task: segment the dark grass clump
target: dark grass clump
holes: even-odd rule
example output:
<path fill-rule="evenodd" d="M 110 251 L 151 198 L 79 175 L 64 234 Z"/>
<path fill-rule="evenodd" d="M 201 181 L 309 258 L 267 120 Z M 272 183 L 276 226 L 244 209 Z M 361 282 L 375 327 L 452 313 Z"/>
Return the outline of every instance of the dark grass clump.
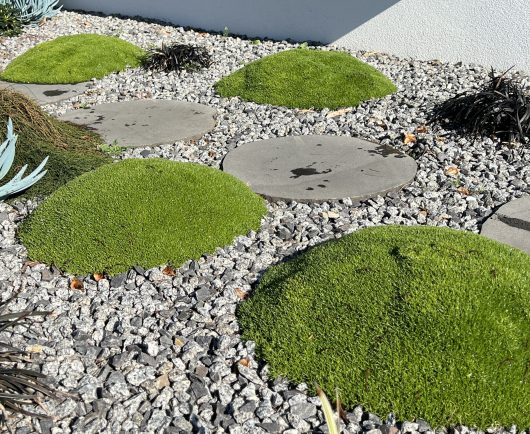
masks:
<path fill-rule="evenodd" d="M 425 419 L 434 427 L 461 424 L 483 428 L 516 425 L 522 429 L 530 426 L 530 255 L 472 233 L 443 228 L 386 226 L 366 229 L 316 247 L 287 262 L 270 268 L 265 274 L 250 299 L 241 305 L 238 314 L 244 338 L 255 342 L 258 353 L 269 365 L 273 377 L 282 376 L 296 383 L 319 384 L 329 395 L 339 388 L 342 402 L 348 410 L 361 403 L 368 411 L 384 416 L 393 411 L 400 420 Z"/>
<path fill-rule="evenodd" d="M 46 376 L 37 371 L 16 367 L 20 364 L 31 363 L 28 353 L 12 346 L 11 344 L 0 340 L 0 427 L 5 427 L 10 414 L 15 413 L 42 418 L 49 418 L 49 415 L 27 411 L 26 406 L 37 406 L 41 404 L 43 398 L 57 399 L 62 394 L 56 391 L 45 382 Z M 16 326 L 29 326 L 28 321 L 33 317 L 46 316 L 49 312 L 42 312 L 32 309 L 14 313 L 8 312 L 7 307 L 12 298 L 4 302 L 0 302 L 0 333 Z"/>
<path fill-rule="evenodd" d="M 34 102 L 20 93 L 7 89 L 0 89 L 0 125 L 6 125 L 8 118 L 12 119 L 15 130 L 19 136 L 16 149 L 15 160 L 11 169 L 7 176 L 14 176 L 24 164 L 28 164 L 28 170 L 33 170 L 48 155 L 49 160 L 46 166 L 48 172 L 40 181 L 14 198 L 29 198 L 48 195 L 62 185 L 81 174 L 112 161 L 110 157 L 99 151 L 97 147 L 104 144 L 100 136 L 82 127 L 60 121 L 47 114 Z M 4 132 L 0 132 L 0 136 L 4 137 Z"/>
<path fill-rule="evenodd" d="M 183 44 L 174 44 L 168 45 L 162 44 L 161 47 L 157 47 L 149 50 L 142 63 L 144 68 L 152 70 L 170 72 L 170 71 L 191 70 L 196 70 L 209 67 L 212 62 L 211 57 L 207 50 L 203 47 Z"/>
<path fill-rule="evenodd" d="M 20 16 L 20 12 L 13 6 L 9 4 L 0 4 L 0 36 L 4 36 L 11 37 L 20 35 L 22 32 L 22 22 Z"/>
<path fill-rule="evenodd" d="M 450 126 L 462 132 L 476 137 L 481 135 L 496 136 L 505 141 L 518 141 L 525 144 L 530 133 L 530 95 L 519 83 L 512 79 L 506 77 L 507 71 L 498 77 L 493 70 L 490 74 L 490 80 L 482 89 L 465 92 L 457 95 L 434 108 L 430 114 L 431 122 L 446 123 Z"/>

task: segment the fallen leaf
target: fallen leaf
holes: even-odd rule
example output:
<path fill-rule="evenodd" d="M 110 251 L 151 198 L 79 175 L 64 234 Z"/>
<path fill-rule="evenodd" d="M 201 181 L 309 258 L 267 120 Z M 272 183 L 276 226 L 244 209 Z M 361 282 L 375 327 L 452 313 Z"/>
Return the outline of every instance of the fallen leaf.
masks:
<path fill-rule="evenodd" d="M 248 297 L 248 293 L 244 291 L 240 288 L 237 288 L 234 290 L 236 295 L 242 300 L 246 300 Z"/>
<path fill-rule="evenodd" d="M 39 264 L 39 262 L 33 261 L 27 261 L 23 264 L 25 268 L 26 267 L 30 267 L 30 268 L 35 266 Z"/>
<path fill-rule="evenodd" d="M 101 280 L 105 279 L 105 275 L 101 273 L 95 273 L 94 272 L 93 277 L 96 282 L 102 281 Z"/>
<path fill-rule="evenodd" d="M 427 133 L 428 131 L 428 127 L 425 125 L 421 125 L 416 128 L 417 133 L 423 134 L 421 133 Z"/>
<path fill-rule="evenodd" d="M 244 358 L 238 361 L 240 362 L 238 362 L 241 366 L 248 367 L 246 368 L 250 367 L 250 363 L 251 364 L 249 359 L 248 358 Z"/>
<path fill-rule="evenodd" d="M 331 118 L 341 116 L 352 111 L 352 108 L 345 108 L 334 111 L 330 111 L 326 116 L 326 118 Z"/>
<path fill-rule="evenodd" d="M 457 191 L 464 196 L 469 196 L 471 194 L 468 188 L 463 186 L 457 188 Z"/>
<path fill-rule="evenodd" d="M 447 168 L 445 172 L 447 176 L 448 175 L 451 176 L 455 176 L 459 175 L 460 171 L 461 170 L 457 167 L 455 166 L 451 166 Z"/>
<path fill-rule="evenodd" d="M 169 276 L 174 276 L 176 275 L 176 271 L 175 270 L 172 266 L 168 265 L 162 271 L 163 274 Z"/>
<path fill-rule="evenodd" d="M 27 346 L 25 351 L 31 353 L 42 353 L 43 349 L 44 348 L 40 345 L 37 344 L 33 345 Z"/>
<path fill-rule="evenodd" d="M 84 287 L 83 282 L 77 278 L 75 278 L 71 280 L 70 287 L 72 289 L 78 290 L 82 290 Z"/>
<path fill-rule="evenodd" d="M 416 143 L 417 141 L 416 135 L 412 133 L 406 133 L 405 132 L 403 142 L 404 140 L 404 144 Z"/>

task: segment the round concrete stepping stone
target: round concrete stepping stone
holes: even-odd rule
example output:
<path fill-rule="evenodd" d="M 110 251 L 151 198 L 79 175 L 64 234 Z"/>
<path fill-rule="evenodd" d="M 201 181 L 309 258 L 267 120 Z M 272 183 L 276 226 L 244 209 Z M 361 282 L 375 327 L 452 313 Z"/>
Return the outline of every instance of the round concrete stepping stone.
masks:
<path fill-rule="evenodd" d="M 189 140 L 198 138 L 215 127 L 216 110 L 207 106 L 195 103 L 166 100 L 139 100 L 97 105 L 89 109 L 82 109 L 69 112 L 59 118 L 63 120 L 85 125 L 101 134 L 107 143 L 127 147 L 153 146 L 173 143 L 180 140 Z"/>
<path fill-rule="evenodd" d="M 482 226 L 481 234 L 487 237 L 519 249 L 524 251 L 530 254 L 530 195 L 510 202 L 498 209 Z"/>
<path fill-rule="evenodd" d="M 323 136 L 296 136 L 261 141 L 245 144 L 228 153 L 223 162 L 223 170 L 239 178 L 250 185 L 254 191 L 272 200 L 320 201 L 350 197 L 353 201 L 358 201 L 399 189 L 415 177 L 417 166 L 415 160 L 391 147 L 349 137 Z"/>
<path fill-rule="evenodd" d="M 40 84 L 33 84 L 13 83 L 2 81 L 0 81 L 0 89 L 7 88 L 21 93 L 35 100 L 40 105 L 42 105 L 59 102 L 84 93 L 89 87 L 90 83 L 68 84 L 56 84 L 52 85 Z"/>

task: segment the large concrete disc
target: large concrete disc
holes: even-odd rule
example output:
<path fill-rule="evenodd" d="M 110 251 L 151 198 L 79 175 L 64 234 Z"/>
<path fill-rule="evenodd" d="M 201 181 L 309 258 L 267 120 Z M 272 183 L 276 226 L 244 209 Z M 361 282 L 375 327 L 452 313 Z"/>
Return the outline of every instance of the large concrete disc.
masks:
<path fill-rule="evenodd" d="M 74 84 L 55 84 L 51 85 L 45 84 L 33 84 L 15 83 L 0 81 L 0 89 L 7 88 L 21 93 L 35 100 L 38 104 L 42 105 L 59 102 L 84 93 L 89 87 L 89 82 Z"/>
<path fill-rule="evenodd" d="M 127 147 L 152 146 L 173 143 L 180 140 L 189 140 L 198 138 L 215 127 L 216 110 L 207 106 L 195 103 L 166 100 L 139 100 L 97 105 L 89 109 L 82 109 L 68 112 L 59 119 L 85 125 L 101 134 L 107 143 Z"/>
<path fill-rule="evenodd" d="M 357 201 L 384 194 L 401 188 L 415 177 L 417 166 L 415 160 L 391 147 L 349 137 L 323 136 L 296 136 L 261 141 L 245 144 L 228 153 L 223 162 L 223 170 L 246 182 L 254 191 L 272 200 L 293 200 L 311 202 L 345 198 L 349 197 Z"/>
<path fill-rule="evenodd" d="M 483 224 L 481 234 L 487 237 L 519 249 L 524 251 L 530 254 L 530 197 L 527 196 L 510 202 L 504 205 Z"/>

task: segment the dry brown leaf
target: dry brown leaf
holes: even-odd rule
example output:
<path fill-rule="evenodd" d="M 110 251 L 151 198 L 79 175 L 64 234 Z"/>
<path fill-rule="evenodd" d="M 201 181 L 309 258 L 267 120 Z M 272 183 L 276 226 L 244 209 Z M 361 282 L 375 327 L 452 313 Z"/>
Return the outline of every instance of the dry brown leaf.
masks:
<path fill-rule="evenodd" d="M 236 288 L 235 290 L 235 294 L 242 300 L 246 300 L 248 297 L 248 293 L 243 290 L 240 288 Z"/>
<path fill-rule="evenodd" d="M 33 261 L 27 261 L 22 265 L 25 267 L 30 267 L 30 268 L 35 266 L 39 264 L 39 262 Z"/>
<path fill-rule="evenodd" d="M 248 358 L 244 358 L 238 361 L 240 362 L 238 362 L 241 366 L 248 367 L 246 368 L 250 367 L 251 362 L 250 361 Z"/>
<path fill-rule="evenodd" d="M 40 345 L 37 344 L 26 347 L 26 351 L 30 353 L 42 353 L 43 349 L 44 348 Z"/>
<path fill-rule="evenodd" d="M 330 111 L 326 116 L 326 118 L 332 118 L 336 117 L 341 116 L 352 111 L 352 109 L 350 108 L 345 108 L 334 111 Z"/>
<path fill-rule="evenodd" d="M 71 281 L 70 286 L 71 289 L 80 290 L 82 290 L 84 287 L 83 282 L 77 278 L 73 278 Z"/>
<path fill-rule="evenodd" d="M 162 271 L 163 274 L 167 276 L 172 276 L 172 277 L 176 275 L 176 271 L 175 270 L 172 266 L 168 265 Z"/>
<path fill-rule="evenodd" d="M 417 133 L 424 134 L 422 133 L 427 133 L 428 131 L 428 127 L 425 125 L 421 125 L 416 128 Z"/>
<path fill-rule="evenodd" d="M 457 191 L 464 196 L 469 196 L 471 194 L 468 188 L 463 186 L 457 188 Z"/>
<path fill-rule="evenodd" d="M 405 132 L 403 142 L 404 140 L 404 144 L 416 143 L 417 141 L 416 135 L 412 133 L 406 133 Z"/>
<path fill-rule="evenodd" d="M 454 166 L 451 166 L 447 168 L 445 172 L 447 174 L 445 175 L 454 176 L 458 176 L 460 172 L 460 170 L 458 167 Z"/>
<path fill-rule="evenodd" d="M 93 277 L 96 282 L 102 281 L 101 280 L 105 279 L 105 275 L 101 273 L 95 273 L 94 272 Z"/>

